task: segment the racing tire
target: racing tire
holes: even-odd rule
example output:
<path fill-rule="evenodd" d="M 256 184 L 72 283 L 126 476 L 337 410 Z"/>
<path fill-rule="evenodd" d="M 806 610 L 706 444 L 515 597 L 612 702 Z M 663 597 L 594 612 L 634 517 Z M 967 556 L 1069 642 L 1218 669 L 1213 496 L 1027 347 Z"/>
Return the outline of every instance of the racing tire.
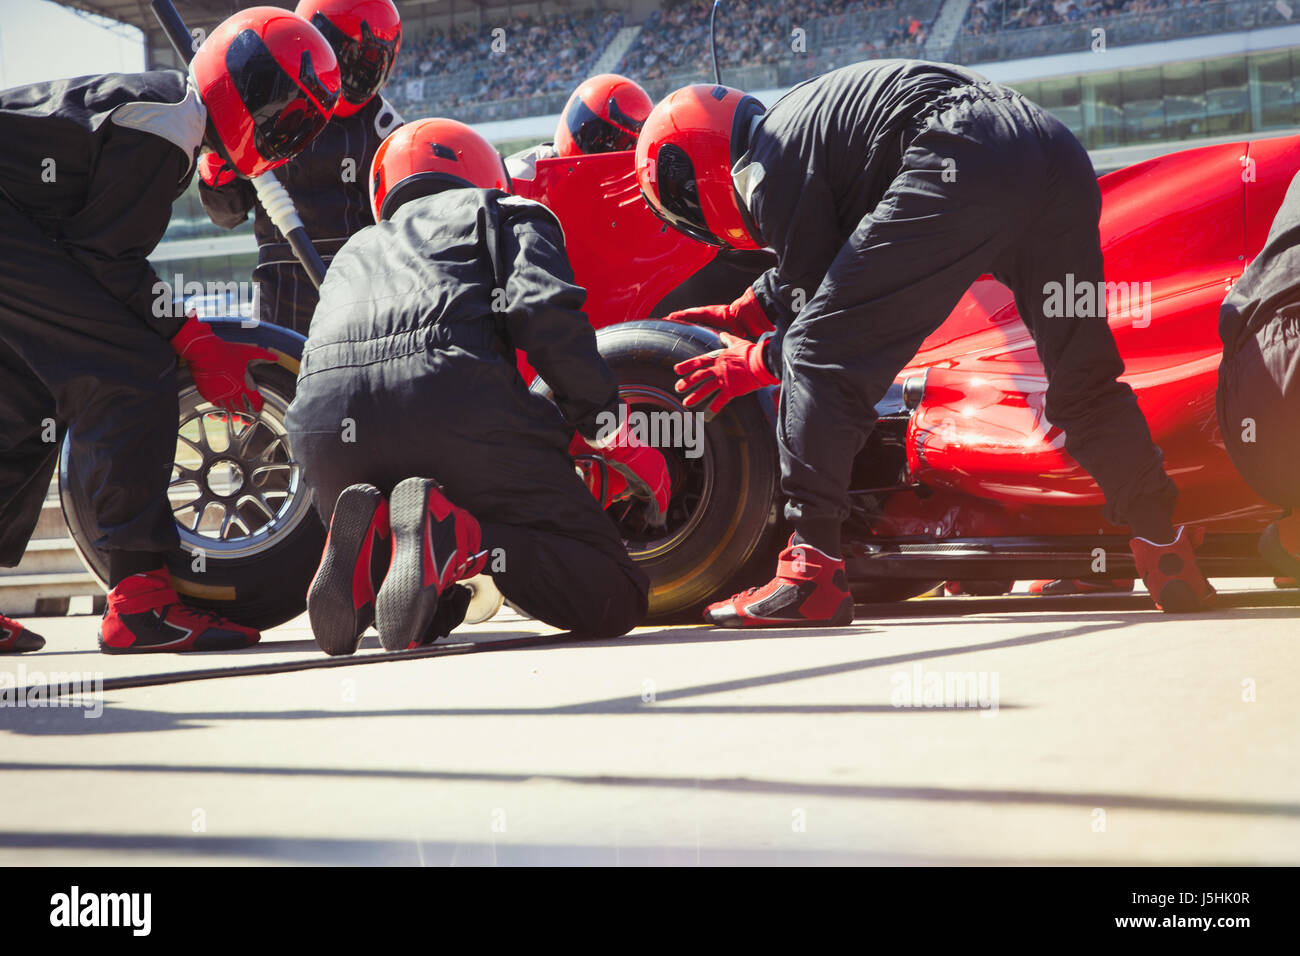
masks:
<path fill-rule="evenodd" d="M 326 534 L 288 442 L 283 418 L 296 392 L 296 379 L 304 338 L 289 330 L 263 323 L 245 329 L 238 321 L 209 320 L 214 331 L 224 339 L 263 347 L 277 354 L 277 363 L 251 364 L 250 373 L 264 399 L 264 408 L 259 415 L 231 414 L 202 400 L 186 367 L 178 369 L 178 440 L 169 493 L 181 543 L 165 556 L 174 587 L 188 604 L 213 610 L 237 623 L 263 630 L 284 623 L 305 611 L 307 589 L 322 554 Z M 60 500 L 69 531 L 85 566 L 107 589 L 109 553 L 96 547 L 96 523 L 66 437 L 58 461 Z"/>
<path fill-rule="evenodd" d="M 650 578 L 650 620 L 658 622 L 695 619 L 704 605 L 745 586 L 764 583 L 772 572 L 778 551 L 779 475 L 774 418 L 763 407 L 772 408 L 772 388 L 733 400 L 698 432 L 702 417 L 692 419 L 688 432 L 687 412 L 674 389 L 676 363 L 723 347 L 716 332 L 687 323 L 646 320 L 605 327 L 597 333 L 597 347 L 619 382 L 620 394 L 631 413 L 675 413 L 657 420 L 675 422 L 671 436 L 684 439 L 680 442 L 651 441 L 665 456 L 673 486 L 666 526 L 657 531 L 645 519 L 645 506 L 637 500 L 614 503 L 608 510 L 634 560 Z M 531 388 L 550 398 L 550 388 L 539 378 Z"/>

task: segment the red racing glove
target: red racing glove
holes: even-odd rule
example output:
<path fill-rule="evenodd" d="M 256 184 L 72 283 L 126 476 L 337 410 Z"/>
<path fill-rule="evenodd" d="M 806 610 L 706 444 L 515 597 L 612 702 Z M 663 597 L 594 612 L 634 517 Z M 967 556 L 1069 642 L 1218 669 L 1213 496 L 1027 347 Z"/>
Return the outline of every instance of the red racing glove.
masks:
<path fill-rule="evenodd" d="M 212 188 L 219 188 L 233 182 L 236 177 L 235 169 L 223 159 L 219 154 L 212 150 L 204 150 L 200 155 L 198 161 L 198 174 L 203 183 Z"/>
<path fill-rule="evenodd" d="M 622 423 L 617 431 L 602 441 L 589 442 L 579 434 L 575 435 L 570 447 L 570 455 L 593 455 L 602 458 L 609 465 L 608 485 L 600 475 L 604 470 L 590 462 L 579 462 L 578 467 L 593 494 L 603 506 L 629 496 L 641 497 L 648 502 L 648 519 L 652 525 L 663 526 L 672 490 L 665 459 L 659 450 L 643 443 L 630 431 L 626 418 L 620 416 Z"/>
<path fill-rule="evenodd" d="M 715 415 L 732 399 L 771 385 L 779 384 L 779 379 L 768 370 L 763 358 L 764 342 L 749 342 L 723 333 L 721 339 L 726 347 L 682 362 L 674 366 L 674 371 L 681 376 L 674 389 L 679 393 L 684 393 L 684 403 L 687 408 L 694 408 L 708 401 L 707 412 L 709 416 Z"/>
<path fill-rule="evenodd" d="M 227 342 L 216 335 L 208 324 L 201 321 L 191 312 L 181 329 L 171 340 L 172 347 L 179 357 L 188 363 L 197 389 L 204 400 L 233 412 L 260 413 L 264 402 L 248 374 L 248 365 L 255 361 L 276 362 L 276 356 L 267 350 L 253 346 Z"/>
<path fill-rule="evenodd" d="M 749 338 L 756 338 L 775 328 L 755 296 L 751 286 L 738 300 L 726 305 L 706 306 L 681 310 L 668 314 L 667 319 L 691 322 Z"/>

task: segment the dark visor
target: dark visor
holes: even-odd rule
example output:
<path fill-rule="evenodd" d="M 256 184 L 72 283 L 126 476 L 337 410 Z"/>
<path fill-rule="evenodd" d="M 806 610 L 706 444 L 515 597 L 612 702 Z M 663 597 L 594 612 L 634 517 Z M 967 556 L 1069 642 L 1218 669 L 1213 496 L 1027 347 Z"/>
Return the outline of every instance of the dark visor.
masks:
<path fill-rule="evenodd" d="M 666 144 L 660 148 L 656 162 L 656 176 L 661 210 L 651 203 L 651 207 L 661 219 L 677 230 L 699 241 L 720 247 L 726 244 L 708 230 L 698 191 L 698 187 L 692 161 L 683 149 L 673 144 Z"/>
<path fill-rule="evenodd" d="M 634 131 L 624 130 L 596 114 L 579 98 L 566 114 L 566 125 L 575 143 L 581 152 L 587 155 L 631 150 L 635 148 L 640 124 L 636 124 Z"/>
<path fill-rule="evenodd" d="M 337 54 L 342 78 L 342 96 L 352 104 L 365 104 L 385 86 L 393 69 L 400 33 L 390 41 L 384 41 L 374 34 L 366 21 L 362 22 L 362 39 L 358 41 L 341 31 L 321 13 L 317 11 L 311 22 L 325 37 Z"/>
<path fill-rule="evenodd" d="M 324 86 L 316 74 L 308 51 L 303 51 L 300 63 L 298 83 L 288 74 L 254 31 L 245 29 L 229 45 L 226 55 L 227 68 L 235 83 L 237 92 L 251 116 L 254 126 L 254 143 L 258 153 L 265 159 L 275 161 L 291 158 L 325 126 L 328 117 L 304 92 L 304 88 L 311 90 L 325 109 L 330 109 L 337 97 Z"/>

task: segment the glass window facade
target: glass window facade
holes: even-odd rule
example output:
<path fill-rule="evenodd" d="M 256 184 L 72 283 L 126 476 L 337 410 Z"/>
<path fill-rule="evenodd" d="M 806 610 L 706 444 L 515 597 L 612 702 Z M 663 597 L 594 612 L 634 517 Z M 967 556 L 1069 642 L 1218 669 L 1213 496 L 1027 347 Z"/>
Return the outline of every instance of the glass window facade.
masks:
<path fill-rule="evenodd" d="M 1057 115 L 1089 149 L 1283 130 L 1300 126 L 1300 49 L 1293 49 L 1010 84 Z"/>

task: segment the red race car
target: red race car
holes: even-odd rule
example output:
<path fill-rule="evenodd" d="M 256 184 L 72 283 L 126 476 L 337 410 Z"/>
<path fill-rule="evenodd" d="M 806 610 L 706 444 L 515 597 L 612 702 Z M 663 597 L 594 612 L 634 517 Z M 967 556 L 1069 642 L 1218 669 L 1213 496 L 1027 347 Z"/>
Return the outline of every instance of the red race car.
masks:
<path fill-rule="evenodd" d="M 896 600 L 922 593 L 941 581 L 1134 576 L 1127 532 L 1103 521 L 1099 488 L 1063 450 L 1063 434 L 1043 418 L 1046 378 L 1007 288 L 986 276 L 972 286 L 944 325 L 930 337 L 879 407 L 880 423 L 854 465 L 854 507 L 844 535 L 848 573 L 859 600 Z M 766 253 L 721 252 L 672 231 L 652 215 L 637 189 L 630 152 L 539 161 L 514 183 L 519 194 L 543 202 L 557 213 L 603 354 L 620 379 L 625 399 L 669 461 L 674 496 L 666 528 L 652 528 L 635 499 L 610 506 L 630 549 L 652 578 L 651 613 L 662 617 L 694 610 L 711 598 L 765 580 L 783 540 L 772 388 L 734 401 L 708 422 L 685 412 L 674 391 L 674 364 L 721 346 L 713 329 L 655 318 L 678 308 L 731 301 L 774 260 Z M 1102 177 L 1105 289 L 1059 289 L 1061 296 L 1103 295 L 1127 372 L 1180 493 L 1176 520 L 1208 531 L 1199 559 L 1208 576 L 1272 575 L 1255 551 L 1258 533 L 1279 511 L 1258 498 L 1237 475 L 1221 443 L 1216 415 L 1219 302 L 1259 249 L 1300 159 L 1300 136 L 1203 147 L 1142 163 Z M 204 407 L 193 387 L 182 384 L 180 433 L 172 497 L 183 544 L 169 562 L 177 589 L 241 622 L 267 628 L 299 613 L 324 540 L 282 429 L 302 339 L 285 329 L 218 324 L 227 337 L 272 348 L 282 362 L 253 369 L 267 404 L 259 419 Z M 96 549 L 79 476 L 65 449 L 60 475 L 64 510 L 83 557 L 102 581 L 107 557 Z"/>

